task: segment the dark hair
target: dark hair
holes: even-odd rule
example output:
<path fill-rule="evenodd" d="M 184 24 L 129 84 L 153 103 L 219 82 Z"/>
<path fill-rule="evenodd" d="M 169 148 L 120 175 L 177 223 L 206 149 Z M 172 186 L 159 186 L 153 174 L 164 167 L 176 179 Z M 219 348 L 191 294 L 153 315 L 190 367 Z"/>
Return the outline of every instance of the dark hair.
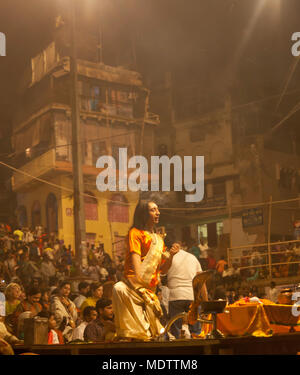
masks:
<path fill-rule="evenodd" d="M 59 290 L 60 289 L 56 288 L 52 290 L 51 295 L 52 296 L 53 294 L 53 296 L 58 294 L 59 292 Z"/>
<path fill-rule="evenodd" d="M 91 312 L 95 310 L 96 312 L 96 308 L 93 306 L 88 306 L 84 308 L 83 313 L 83 317 L 85 318 L 90 316 Z"/>
<path fill-rule="evenodd" d="M 101 286 L 103 285 L 99 282 L 95 282 L 90 285 L 90 290 L 92 293 L 96 290 Z"/>
<path fill-rule="evenodd" d="M 78 284 L 78 290 L 84 289 L 88 287 L 90 284 L 87 282 L 83 282 L 85 281 L 81 282 Z"/>
<path fill-rule="evenodd" d="M 69 281 L 65 280 L 64 280 L 60 282 L 58 289 L 60 289 L 64 287 L 66 285 L 70 285 L 71 287 L 71 283 Z"/>
<path fill-rule="evenodd" d="M 176 242 L 175 239 L 175 238 L 172 234 L 169 234 L 165 237 L 164 242 L 166 247 L 169 248 L 174 244 L 172 243 Z"/>
<path fill-rule="evenodd" d="M 140 200 L 137 205 L 135 209 L 132 228 L 134 227 L 141 230 L 144 230 L 149 219 L 149 203 L 154 202 L 151 200 Z"/>
<path fill-rule="evenodd" d="M 56 315 L 52 312 L 45 310 L 43 310 L 37 314 L 37 316 L 45 318 L 49 318 L 48 319 L 52 316 L 54 316 Z"/>
<path fill-rule="evenodd" d="M 99 309 L 103 309 L 108 306 L 112 304 L 112 300 L 108 299 L 102 298 L 98 300 L 96 304 L 96 310 L 98 311 Z"/>
<path fill-rule="evenodd" d="M 226 292 L 224 287 L 222 286 L 217 286 L 214 293 L 214 298 L 215 300 L 222 299 L 226 299 Z"/>
<path fill-rule="evenodd" d="M 26 291 L 27 296 L 32 296 L 37 294 L 42 293 L 40 288 L 36 287 L 30 287 L 27 292 Z"/>
<path fill-rule="evenodd" d="M 59 281 L 57 277 L 55 276 L 51 276 L 49 279 L 49 286 L 53 286 L 57 285 L 58 281 Z"/>
<path fill-rule="evenodd" d="M 41 289 L 42 296 L 43 295 L 46 293 L 50 294 L 51 290 L 49 287 L 48 287 Z"/>

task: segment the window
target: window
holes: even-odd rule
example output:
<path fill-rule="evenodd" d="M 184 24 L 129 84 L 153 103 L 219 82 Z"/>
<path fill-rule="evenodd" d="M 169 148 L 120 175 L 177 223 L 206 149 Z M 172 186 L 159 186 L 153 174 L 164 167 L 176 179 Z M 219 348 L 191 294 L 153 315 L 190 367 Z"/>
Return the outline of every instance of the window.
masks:
<path fill-rule="evenodd" d="M 125 258 L 126 239 L 125 237 L 120 236 L 116 235 L 118 236 L 114 236 L 113 251 L 114 261 L 115 259 L 116 264 L 120 264 Z"/>
<path fill-rule="evenodd" d="M 208 241 L 208 246 L 211 247 L 217 246 L 223 233 L 223 222 L 213 222 L 211 223 L 198 225 L 198 242 L 202 238 Z"/>
<path fill-rule="evenodd" d="M 90 94 L 91 98 L 90 99 L 90 110 L 93 111 L 100 111 L 101 109 L 101 91 L 100 87 L 96 86 L 92 87 L 91 86 Z"/>
<path fill-rule="evenodd" d="M 18 211 L 18 222 L 21 227 L 29 225 L 28 224 L 27 215 L 27 211 L 25 206 L 20 206 L 17 211 Z"/>
<path fill-rule="evenodd" d="M 85 220 L 93 220 L 97 221 L 98 219 L 98 205 L 97 200 L 93 195 L 91 192 L 86 192 L 84 193 L 90 196 L 84 196 L 84 202 L 85 216 Z"/>
<path fill-rule="evenodd" d="M 216 225 L 217 235 L 218 237 L 222 235 L 223 233 L 223 222 L 217 222 Z"/>
<path fill-rule="evenodd" d="M 93 165 L 96 165 L 96 163 L 99 157 L 107 154 L 106 142 L 104 141 L 98 141 L 92 143 L 92 161 Z"/>
<path fill-rule="evenodd" d="M 58 212 L 57 201 L 56 196 L 52 193 L 51 192 L 48 196 L 46 204 L 46 208 L 47 222 L 48 233 L 57 233 L 58 231 Z"/>
<path fill-rule="evenodd" d="M 35 228 L 37 226 L 41 225 L 41 209 L 39 201 L 35 201 L 33 204 L 32 209 L 32 227 Z"/>
<path fill-rule="evenodd" d="M 203 225 L 198 225 L 198 240 L 199 242 L 201 238 L 206 239 L 207 239 L 208 235 L 207 230 L 207 224 L 201 224 Z"/>
<path fill-rule="evenodd" d="M 110 202 L 108 204 L 108 220 L 111 222 L 119 222 L 128 223 L 129 221 L 129 211 L 128 202 L 125 196 L 121 194 L 117 194 L 112 197 Z"/>

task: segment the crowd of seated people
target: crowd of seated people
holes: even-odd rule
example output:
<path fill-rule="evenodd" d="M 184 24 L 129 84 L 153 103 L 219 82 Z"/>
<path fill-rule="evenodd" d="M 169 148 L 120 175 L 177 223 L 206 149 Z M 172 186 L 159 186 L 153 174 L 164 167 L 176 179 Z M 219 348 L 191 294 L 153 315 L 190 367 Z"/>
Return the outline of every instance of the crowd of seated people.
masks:
<path fill-rule="evenodd" d="M 88 246 L 88 267 L 82 270 L 83 281 L 76 279 L 76 262 L 71 246 L 67 246 L 61 241 L 46 233 L 39 227 L 33 231 L 27 228 L 18 228 L 12 229 L 8 224 L 0 224 L 0 296 L 3 295 L 4 308 L 0 309 L 0 338 L 6 340 L 10 343 L 22 343 L 24 339 L 24 322 L 26 318 L 39 317 L 48 318 L 48 344 L 61 344 L 79 340 L 84 341 L 98 341 L 113 340 L 114 334 L 114 328 L 111 296 L 113 284 L 121 279 L 123 265 L 121 261 L 116 265 L 102 247 Z"/>
<path fill-rule="evenodd" d="M 298 242 L 291 242 L 280 244 L 271 245 L 270 252 L 272 278 L 282 278 L 300 275 L 300 241 Z M 251 249 L 243 250 L 241 257 L 237 257 L 232 259 L 233 264 L 240 269 L 240 275 L 242 280 L 250 281 L 262 279 L 266 279 L 269 275 L 269 254 L 267 246 L 255 246 Z"/>
<path fill-rule="evenodd" d="M 76 341 L 94 342 L 115 340 L 115 332 L 111 297 L 113 285 L 123 277 L 123 259 L 116 264 L 101 246 L 88 246 L 88 267 L 83 270 L 83 279 L 78 281 L 76 270 L 76 262 L 71 246 L 43 231 L 41 227 L 31 230 L 27 228 L 12 228 L 5 224 L 0 224 L 0 291 L 5 297 L 5 311 L 0 313 L 0 338 L 13 344 L 24 341 L 24 319 L 31 317 L 43 317 L 48 319 L 48 344 L 61 344 Z M 201 242 L 198 253 L 196 244 L 189 250 L 183 242 L 181 247 L 197 256 L 203 270 L 210 269 L 214 271 L 214 277 L 208 283 L 209 298 L 214 298 L 215 292 L 221 288 L 229 304 L 241 298 L 251 295 L 263 296 L 263 291 L 257 291 L 253 285 L 254 281 L 267 276 L 262 272 L 268 272 L 268 267 L 258 267 L 267 264 L 266 248 L 254 248 L 251 252 L 245 251 L 239 262 L 227 263 L 226 257 L 214 258 L 214 251 Z M 272 263 L 290 262 L 286 265 L 274 265 L 272 270 L 276 278 L 285 275 L 291 276 L 299 274 L 299 264 L 294 262 L 300 261 L 300 247 L 292 243 L 284 246 L 272 245 Z M 164 314 L 161 320 L 164 326 L 168 320 L 168 302 L 165 298 L 166 285 L 159 285 L 157 292 L 163 307 Z M 244 280 L 251 281 L 252 290 L 244 290 L 242 286 Z"/>

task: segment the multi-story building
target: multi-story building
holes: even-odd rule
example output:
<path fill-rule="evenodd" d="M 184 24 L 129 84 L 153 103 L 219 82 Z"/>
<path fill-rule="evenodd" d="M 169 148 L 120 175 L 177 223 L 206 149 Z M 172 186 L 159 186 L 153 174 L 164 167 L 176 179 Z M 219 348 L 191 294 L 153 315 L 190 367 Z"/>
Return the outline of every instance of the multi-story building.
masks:
<path fill-rule="evenodd" d="M 0 165 L 0 223 L 14 223 L 14 219 L 13 214 L 15 207 L 14 208 L 15 203 L 14 194 L 11 189 L 10 179 L 11 171 L 5 165 L 10 164 L 10 156 L 12 153 L 9 140 L 10 138 L 8 132 L 0 132 L 0 158 L 2 163 L 5 163 Z M 1 125 L 3 125 L 3 129 L 6 120 L 2 118 Z"/>
<path fill-rule="evenodd" d="M 208 97 L 200 86 L 195 84 L 177 86 L 173 82 L 173 88 L 168 74 L 165 84 L 153 90 L 153 98 L 156 98 L 154 109 L 160 116 L 162 125 L 159 129 L 159 136 L 157 144 L 157 153 L 184 156 L 191 156 L 204 155 L 204 177 L 205 191 L 203 200 L 199 203 L 189 204 L 183 201 L 185 193 L 174 193 L 172 199 L 168 196 L 168 204 L 162 208 L 164 225 L 170 230 L 175 231 L 177 238 L 189 243 L 192 239 L 198 242 L 202 236 L 207 239 L 210 247 L 218 249 L 217 256 L 226 255 L 227 247 L 258 243 L 264 243 L 268 241 L 293 239 L 293 222 L 300 218 L 299 201 L 282 204 L 273 204 L 270 211 L 269 200 L 276 201 L 299 198 L 300 155 L 293 145 L 295 141 L 296 124 L 288 126 L 294 129 L 292 133 L 285 131 L 280 135 L 269 131 L 272 127 L 270 116 L 260 105 L 255 103 L 245 106 L 233 106 L 230 93 Z"/>
<path fill-rule="evenodd" d="M 35 227 L 40 224 L 67 244 L 74 245 L 73 186 L 72 159 L 72 136 L 70 93 L 71 88 L 70 67 L 70 59 L 67 52 L 57 39 L 39 54 L 31 59 L 31 65 L 24 76 L 23 89 L 16 111 L 12 135 L 12 143 L 15 154 L 14 165 L 20 170 L 12 175 L 12 189 L 16 193 L 18 222 L 22 226 Z M 110 253 L 119 251 L 132 219 L 134 209 L 139 197 L 138 192 L 99 192 L 96 187 L 96 178 L 100 171 L 96 166 L 97 159 L 103 155 L 112 155 L 118 160 L 119 147 L 126 147 L 129 157 L 137 153 L 148 157 L 153 153 L 154 131 L 159 122 L 158 116 L 150 113 L 148 107 L 149 91 L 144 86 L 140 74 L 122 67 L 108 66 L 91 58 L 91 61 L 82 60 L 79 48 L 78 69 L 78 88 L 79 92 L 82 159 L 82 169 L 84 178 L 86 235 L 88 243 L 104 244 L 105 250 Z"/>

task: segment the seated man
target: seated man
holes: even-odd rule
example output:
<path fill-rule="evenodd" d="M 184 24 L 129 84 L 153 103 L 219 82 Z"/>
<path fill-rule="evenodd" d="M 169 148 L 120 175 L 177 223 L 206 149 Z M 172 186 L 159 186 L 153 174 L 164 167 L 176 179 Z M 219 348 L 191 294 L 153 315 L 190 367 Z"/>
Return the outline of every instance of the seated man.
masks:
<path fill-rule="evenodd" d="M 115 328 L 113 320 L 114 314 L 113 315 L 112 301 L 108 299 L 104 299 L 102 298 L 97 301 L 96 305 L 96 309 L 98 314 L 98 318 L 90 322 L 86 327 L 84 331 L 84 340 L 87 341 L 99 342 L 100 341 L 107 341 L 113 339 L 115 332 Z"/>
<path fill-rule="evenodd" d="M 5 339 L 0 338 L 0 356 L 3 355 L 14 355 L 14 353 L 13 349 L 9 343 L 4 340 Z"/>
<path fill-rule="evenodd" d="M 13 335 L 8 331 L 6 326 L 4 322 L 4 317 L 0 317 L 0 339 L 2 339 L 6 341 L 8 343 L 13 346 L 15 344 L 22 344 L 23 342 L 23 341 L 18 339 L 17 337 Z"/>
<path fill-rule="evenodd" d="M 83 312 L 83 321 L 74 329 L 73 334 L 72 340 L 80 340 L 84 341 L 84 331 L 87 325 L 92 321 L 96 319 L 97 319 L 97 315 L 98 315 L 95 307 L 91 306 L 86 306 Z"/>

